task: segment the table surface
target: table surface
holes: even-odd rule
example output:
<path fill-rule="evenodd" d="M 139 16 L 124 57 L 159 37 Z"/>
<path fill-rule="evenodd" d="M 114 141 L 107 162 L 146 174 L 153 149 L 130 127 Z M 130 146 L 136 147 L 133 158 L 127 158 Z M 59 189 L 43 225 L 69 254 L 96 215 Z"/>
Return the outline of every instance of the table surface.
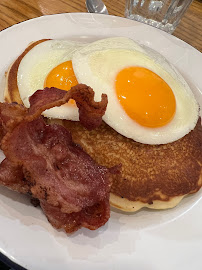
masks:
<path fill-rule="evenodd" d="M 22 0 L 0 0 L 0 31 L 12 25 L 26 20 L 44 15 L 60 13 L 79 12 L 86 12 L 85 1 L 86 0 Z M 202 52 L 202 0 L 194 0 L 185 14 L 173 35 L 183 40 L 197 49 Z M 114 15 L 124 17 L 125 0 L 104 0 L 107 7 L 110 15 Z"/>

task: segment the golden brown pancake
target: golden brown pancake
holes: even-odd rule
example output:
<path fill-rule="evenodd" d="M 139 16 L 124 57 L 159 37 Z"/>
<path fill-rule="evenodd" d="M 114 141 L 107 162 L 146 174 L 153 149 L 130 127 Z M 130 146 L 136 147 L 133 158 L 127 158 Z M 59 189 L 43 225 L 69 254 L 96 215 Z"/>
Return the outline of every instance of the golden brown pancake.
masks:
<path fill-rule="evenodd" d="M 105 123 L 95 130 L 89 131 L 82 127 L 79 122 L 64 121 L 58 120 L 48 120 L 53 123 L 55 121 L 61 123 L 71 131 L 74 141 L 82 146 L 84 150 L 100 164 L 109 167 L 122 163 L 121 174 L 113 176 L 113 183 L 111 193 L 110 201 L 113 206 L 125 211 L 136 211 L 143 207 L 162 209 L 170 208 L 176 206 L 184 196 L 198 191 L 202 184 L 202 174 L 201 170 L 202 162 L 202 130 L 200 120 L 198 122 L 194 130 L 178 141 L 164 145 L 147 145 L 138 143 L 119 134 Z M 46 40 L 42 40 L 33 43 L 23 52 L 13 64 L 7 74 L 7 87 L 5 91 L 5 100 L 9 102 L 15 102 L 22 103 L 18 90 L 17 83 L 17 71 L 21 60 L 28 51 L 36 45 Z"/>
<path fill-rule="evenodd" d="M 147 145 L 138 143 L 119 134 L 105 123 L 95 130 L 89 131 L 82 127 L 79 122 L 63 121 L 63 125 L 71 131 L 74 141 L 82 146 L 84 150 L 100 164 L 109 167 L 122 163 L 121 173 L 113 177 L 113 183 L 111 191 L 111 196 L 110 200 L 112 205 L 124 211 L 135 211 L 143 207 L 162 209 L 173 207 L 182 199 L 184 195 L 193 193 L 199 190 L 202 184 L 202 174 L 201 170 L 202 160 L 202 129 L 200 119 L 194 130 L 178 141 L 164 145 Z"/>
<path fill-rule="evenodd" d="M 16 102 L 19 104 L 23 104 L 23 103 L 20 96 L 17 84 L 17 74 L 20 63 L 23 58 L 32 48 L 41 43 L 49 39 L 44 39 L 34 42 L 32 42 L 25 50 L 14 62 L 10 67 L 6 74 L 6 85 L 4 93 L 4 98 L 6 102 Z"/>

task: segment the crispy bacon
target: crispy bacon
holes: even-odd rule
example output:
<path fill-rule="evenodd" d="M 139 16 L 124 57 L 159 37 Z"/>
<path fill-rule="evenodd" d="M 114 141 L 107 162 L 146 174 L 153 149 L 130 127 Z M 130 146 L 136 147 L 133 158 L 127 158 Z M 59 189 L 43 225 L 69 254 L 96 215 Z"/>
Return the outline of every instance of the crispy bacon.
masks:
<path fill-rule="evenodd" d="M 93 205 L 98 201 L 104 200 L 106 195 L 106 191 L 109 192 L 110 186 L 107 180 L 108 169 L 98 165 L 78 146 L 72 142 L 71 134 L 62 126 L 56 125 L 47 126 L 41 117 L 31 122 L 23 122 L 17 126 L 8 138 L 4 152 L 8 159 L 16 164 L 22 166 L 28 172 L 29 180 L 32 184 L 31 191 L 33 197 L 40 199 L 45 199 L 49 204 L 61 208 L 62 212 L 68 213 L 81 211 L 85 207 Z"/>
<path fill-rule="evenodd" d="M 17 166 L 7 159 L 4 159 L 0 164 L 0 184 L 4 186 L 8 187 L 8 188 L 21 193 L 28 193 L 30 189 L 29 185 L 24 176 L 21 166 Z"/>
<path fill-rule="evenodd" d="M 102 99 L 99 103 L 94 101 L 94 94 L 93 90 L 89 87 L 83 84 L 79 84 L 79 85 L 72 87 L 70 91 L 64 91 L 53 87 L 51 88 L 46 88 L 43 90 L 39 90 L 34 93 L 30 98 L 30 106 L 29 113 L 28 117 L 32 117 L 35 118 L 41 114 L 42 112 L 55 106 L 60 106 L 66 103 L 71 99 L 75 99 L 78 109 L 79 107 L 79 117 L 81 124 L 85 127 L 90 130 L 96 128 L 101 124 L 102 120 L 102 116 L 104 115 L 108 102 L 106 94 L 102 94 Z"/>
<path fill-rule="evenodd" d="M 10 126 L 12 128 L 20 122 L 27 113 L 29 111 L 24 106 L 14 103 L 8 105 L 7 103 L 0 103 L 0 143 L 4 135 L 10 130 Z"/>
<path fill-rule="evenodd" d="M 70 98 L 75 100 L 79 109 L 80 119 L 84 126 L 91 128 L 98 126 L 100 124 L 107 105 L 107 100 L 106 96 L 102 96 L 102 101 L 97 103 L 93 100 L 94 94 L 91 88 L 84 85 L 79 85 L 74 87 L 68 92 L 53 88 L 37 91 L 30 99 L 30 110 L 22 109 L 21 106 L 13 104 L 0 105 L 0 117 L 3 129 L 6 134 L 1 141 L 2 148 L 7 158 L 5 162 L 10 169 L 10 173 L 17 171 L 16 175 L 20 176 L 15 179 L 17 187 L 13 189 L 21 192 L 29 192 L 35 198 L 39 199 L 42 208 L 53 226 L 57 228 L 64 228 L 68 232 L 72 232 L 82 226 L 92 229 L 95 229 L 103 225 L 109 219 L 109 201 L 110 183 L 109 178 L 110 170 L 97 164 L 77 145 L 73 143 L 70 133 L 64 127 L 57 125 L 46 125 L 42 117 L 40 116 L 41 112 L 54 106 L 59 106 L 69 101 Z M 9 117 L 9 113 L 12 109 L 15 113 Z M 8 181 L 5 176 L 5 185 L 9 186 Z M 22 191 L 18 188 L 22 185 L 23 187 Z M 2 167 L 4 170 L 4 163 Z"/>
<path fill-rule="evenodd" d="M 67 233 L 71 233 L 77 230 L 82 227 L 89 228 L 87 229 L 94 230 L 103 225 L 107 222 L 110 216 L 110 213 L 109 200 L 107 197 L 105 201 L 99 202 L 92 206 L 83 209 L 79 212 L 74 213 L 76 212 L 70 214 L 62 213 L 59 208 L 51 206 L 45 202 L 41 201 L 40 205 L 52 226 L 58 229 L 64 229 Z"/>

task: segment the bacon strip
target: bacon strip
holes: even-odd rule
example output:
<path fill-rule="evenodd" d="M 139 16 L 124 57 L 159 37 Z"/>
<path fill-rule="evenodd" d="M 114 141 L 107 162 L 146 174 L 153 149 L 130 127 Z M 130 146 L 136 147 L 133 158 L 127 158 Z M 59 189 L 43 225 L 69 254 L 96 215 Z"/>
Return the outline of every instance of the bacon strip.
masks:
<path fill-rule="evenodd" d="M 77 230 L 82 227 L 89 228 L 87 229 L 94 230 L 103 225 L 107 222 L 110 216 L 110 209 L 108 201 L 108 197 L 105 201 L 99 202 L 96 204 L 90 207 L 88 207 L 77 213 L 65 214 L 67 213 L 62 213 L 59 208 L 51 206 L 45 202 L 40 201 L 42 202 L 40 204 L 42 209 L 47 217 L 49 221 L 52 225 L 54 227 L 57 229 L 64 229 L 67 233 L 71 233 Z"/>
<path fill-rule="evenodd" d="M 68 91 L 64 91 L 53 87 L 51 88 L 46 88 L 43 90 L 38 90 L 29 98 L 30 104 L 29 114 L 27 118 L 28 122 L 29 117 L 32 119 L 38 117 L 44 111 L 51 108 L 56 106 L 60 106 L 66 103 L 71 99 L 75 99 L 78 109 L 79 107 L 79 120 L 83 126 L 90 130 L 95 128 L 99 126 L 102 121 L 102 117 L 105 113 L 108 101 L 106 94 L 102 94 L 102 98 L 100 102 L 94 102 L 94 91 L 89 87 L 83 84 L 78 85 L 73 87 Z"/>
<path fill-rule="evenodd" d="M 46 126 L 42 118 L 28 122 L 23 122 L 16 127 L 7 140 L 6 149 L 4 146 L 4 152 L 8 159 L 16 164 L 23 167 L 29 174 L 29 180 L 32 184 L 31 191 L 33 197 L 46 200 L 49 204 L 61 208 L 62 212 L 68 213 L 81 211 L 85 207 L 90 206 L 105 199 L 106 194 L 110 189 L 110 184 L 108 180 L 108 169 L 98 165 L 78 146 L 73 143 L 70 133 L 62 126 L 56 125 Z"/>
<path fill-rule="evenodd" d="M 67 233 L 71 233 L 77 230 L 82 227 L 89 228 L 87 229 L 94 230 L 106 223 L 110 216 L 110 209 L 108 201 L 108 197 L 105 201 L 102 201 L 90 207 L 85 208 L 79 212 L 69 214 L 61 212 L 60 208 L 52 206 L 44 200 L 39 201 L 39 205 L 40 204 L 43 211 L 54 228 L 58 229 L 64 229 Z M 18 166 L 14 166 L 8 159 L 4 159 L 0 165 L 0 184 L 5 186 L 12 190 L 22 193 L 26 194 L 26 193 L 30 194 L 30 186 L 28 181 L 24 177 L 22 170 L 22 168 Z M 36 199 L 32 198 L 31 200 L 36 207 L 38 204 Z"/>
<path fill-rule="evenodd" d="M 9 188 L 13 190 L 24 194 L 29 192 L 30 188 L 28 183 L 24 177 L 23 170 L 22 172 L 22 167 L 14 165 L 14 164 L 7 159 L 4 159 L 0 164 L 0 184 Z"/>
<path fill-rule="evenodd" d="M 8 131 L 12 129 L 27 115 L 28 111 L 24 106 L 14 103 L 8 105 L 7 103 L 0 103 L 0 142 L 4 136 Z"/>
<path fill-rule="evenodd" d="M 40 116 L 41 112 L 56 105 L 58 106 L 67 102 L 71 98 L 75 100 L 79 108 L 80 118 L 84 126 L 91 128 L 98 126 L 101 122 L 107 103 L 106 95 L 102 97 L 102 101 L 97 103 L 93 99 L 94 93 L 91 89 L 84 85 L 79 85 L 68 92 L 52 88 L 47 88 L 43 91 L 37 91 L 30 99 L 30 109 L 28 110 L 18 105 L 12 104 L 0 104 L 0 118 L 3 130 L 6 134 L 1 141 L 2 148 L 7 158 L 1 165 L 2 169 L 2 176 L 1 183 L 17 191 L 25 193 L 28 192 L 35 198 L 39 199 L 42 208 L 53 226 L 57 228 L 64 228 L 68 233 L 76 230 L 82 226 L 91 229 L 95 229 L 103 225 L 109 219 L 109 194 L 111 184 L 109 180 L 110 170 L 97 164 L 77 145 L 73 143 L 70 133 L 63 126 L 57 125 L 46 125 L 42 117 Z M 13 180 L 9 178 L 12 173 L 17 177 Z M 9 177 L 3 174 L 8 169 Z M 11 110 L 15 113 L 10 114 Z"/>
<path fill-rule="evenodd" d="M 79 117 L 81 124 L 85 127 L 90 130 L 95 128 L 99 126 L 102 121 L 102 117 L 105 113 L 108 101 L 106 94 L 102 94 L 100 102 L 94 102 L 94 91 L 89 87 L 83 84 L 79 84 L 71 88 L 68 92 L 57 88 L 44 88 L 44 90 L 39 90 L 34 93 L 29 99 L 30 103 L 30 108 L 28 109 L 21 105 L 13 103 L 8 107 L 6 103 L 0 103 L 0 118 L 1 122 L 0 129 L 2 124 L 6 132 L 15 128 L 21 121 L 25 121 L 29 122 L 39 117 L 43 111 L 51 108 L 56 106 L 60 106 L 66 103 L 71 99 L 75 99 L 78 109 L 79 107 Z"/>

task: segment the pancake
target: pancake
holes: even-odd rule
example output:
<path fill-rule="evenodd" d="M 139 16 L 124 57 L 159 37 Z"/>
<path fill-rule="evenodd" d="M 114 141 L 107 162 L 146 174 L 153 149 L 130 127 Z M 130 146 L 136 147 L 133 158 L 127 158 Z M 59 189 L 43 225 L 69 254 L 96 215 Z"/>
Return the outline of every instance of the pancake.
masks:
<path fill-rule="evenodd" d="M 145 207 L 156 209 L 165 209 L 174 207 L 180 202 L 185 195 L 194 193 L 198 191 L 202 184 L 202 131 L 200 119 L 194 130 L 181 139 L 172 143 L 163 145 L 147 145 L 138 143 L 119 134 L 105 123 L 95 130 L 89 131 L 82 127 L 79 122 L 75 122 L 58 120 L 48 120 L 49 123 L 57 122 L 63 125 L 71 131 L 74 141 L 80 145 L 95 161 L 104 166 L 111 167 L 120 164 L 122 165 L 120 175 L 113 175 L 110 201 L 111 205 L 124 211 L 133 212 Z M 12 65 L 6 75 L 7 79 L 7 85 L 5 91 L 5 100 L 8 102 L 15 102 L 22 104 L 17 85 L 17 71 L 21 60 L 28 51 L 36 45 L 46 40 L 41 40 L 31 44 L 17 59 Z"/>
<path fill-rule="evenodd" d="M 38 41 L 30 43 L 29 45 L 17 59 L 11 65 L 5 75 L 6 77 L 6 84 L 4 93 L 4 97 L 5 101 L 9 103 L 13 102 L 17 102 L 19 104 L 23 104 L 23 103 L 20 96 L 17 84 L 17 74 L 20 63 L 23 58 L 32 48 L 41 43 L 49 39 L 43 39 Z"/>
<path fill-rule="evenodd" d="M 104 123 L 98 128 L 92 131 L 88 131 L 81 126 L 79 122 L 63 121 L 63 125 L 72 133 L 73 139 L 76 143 L 80 144 L 85 151 L 97 162 L 102 165 L 109 167 L 114 166 L 118 164 L 122 164 L 121 173 L 113 176 L 113 182 L 110 201 L 113 206 L 122 210 L 131 212 L 136 211 L 143 207 L 158 209 L 162 209 L 171 208 L 177 205 L 185 195 L 197 192 L 200 188 L 202 184 L 202 172 L 201 168 L 202 162 L 202 130 L 200 118 L 195 129 L 181 139 L 172 143 L 164 145 L 147 145 L 138 143 L 119 134 L 106 124 Z"/>

